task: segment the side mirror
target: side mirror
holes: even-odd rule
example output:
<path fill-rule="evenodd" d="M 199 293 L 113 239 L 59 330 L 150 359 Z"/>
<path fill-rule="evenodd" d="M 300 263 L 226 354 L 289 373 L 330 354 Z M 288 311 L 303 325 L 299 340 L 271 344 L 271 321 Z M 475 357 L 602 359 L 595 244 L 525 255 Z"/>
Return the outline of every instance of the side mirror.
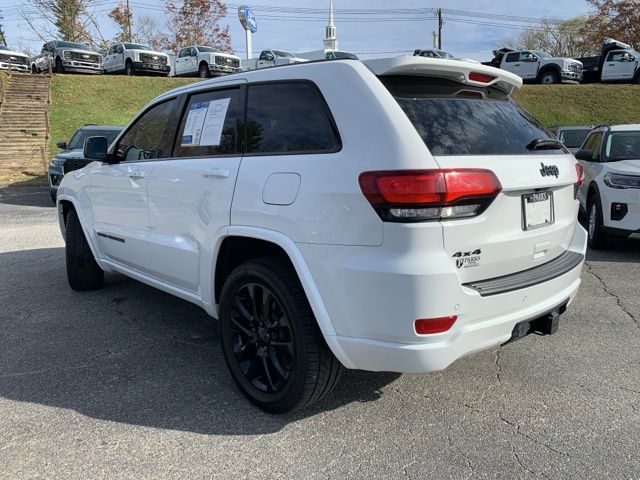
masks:
<path fill-rule="evenodd" d="M 83 151 L 84 158 L 88 160 L 108 161 L 108 142 L 106 137 L 95 136 L 97 137 L 90 137 L 85 140 Z"/>
<path fill-rule="evenodd" d="M 576 152 L 575 157 L 578 160 L 588 161 L 592 161 L 593 157 L 593 153 L 591 150 L 587 149 L 581 149 Z"/>
<path fill-rule="evenodd" d="M 56 144 L 57 148 L 65 150 L 67 145 L 66 141 L 58 141 Z"/>
<path fill-rule="evenodd" d="M 532 54 L 528 54 L 527 59 L 530 62 L 535 62 L 539 59 L 538 58 L 537 56 Z"/>

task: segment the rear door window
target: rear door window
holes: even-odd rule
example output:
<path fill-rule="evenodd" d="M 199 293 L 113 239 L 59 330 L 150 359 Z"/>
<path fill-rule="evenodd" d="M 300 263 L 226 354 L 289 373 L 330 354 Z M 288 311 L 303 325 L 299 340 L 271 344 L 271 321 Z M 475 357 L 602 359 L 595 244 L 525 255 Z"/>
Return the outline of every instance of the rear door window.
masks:
<path fill-rule="evenodd" d="M 564 150 L 530 150 L 526 147 L 535 139 L 554 139 L 551 135 L 529 114 L 517 105 L 505 94 L 494 88 L 475 88 L 449 80 L 423 77 L 397 76 L 380 77 L 400 105 L 433 155 L 484 155 L 519 154 L 563 154 Z"/>
<path fill-rule="evenodd" d="M 248 86 L 247 111 L 247 149 L 250 154 L 266 154 L 312 152 L 318 153 L 338 151 L 341 147 L 339 138 L 328 108 L 317 87 L 309 82 L 298 81 L 257 84 Z"/>
<path fill-rule="evenodd" d="M 175 152 L 175 157 L 213 156 L 241 154 L 243 150 L 244 126 L 244 99 L 241 88 L 228 89 L 212 91 L 192 95 L 189 100 L 179 128 Z"/>

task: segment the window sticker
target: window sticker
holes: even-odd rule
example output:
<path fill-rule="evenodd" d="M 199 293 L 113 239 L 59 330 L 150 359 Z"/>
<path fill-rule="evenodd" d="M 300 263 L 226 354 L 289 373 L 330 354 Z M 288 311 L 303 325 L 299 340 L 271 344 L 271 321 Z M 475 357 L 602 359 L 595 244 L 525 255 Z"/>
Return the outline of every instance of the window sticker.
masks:
<path fill-rule="evenodd" d="M 190 106 L 181 142 L 181 146 L 219 146 L 221 141 L 222 133 L 225 120 L 230 101 L 230 98 L 195 103 Z"/>

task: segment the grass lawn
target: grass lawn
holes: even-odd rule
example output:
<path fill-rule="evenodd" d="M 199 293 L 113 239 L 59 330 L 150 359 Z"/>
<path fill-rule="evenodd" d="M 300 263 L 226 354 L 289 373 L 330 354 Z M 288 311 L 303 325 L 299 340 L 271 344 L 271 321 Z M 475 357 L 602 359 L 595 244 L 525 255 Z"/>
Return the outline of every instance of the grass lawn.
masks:
<path fill-rule="evenodd" d="M 193 82 L 199 79 L 112 76 L 108 75 L 93 76 L 83 75 L 55 75 L 52 82 L 52 101 L 50 117 L 51 132 L 50 153 L 52 157 L 57 151 L 55 143 L 60 140 L 68 140 L 75 130 L 86 123 L 109 124 L 127 124 L 131 119 L 146 103 L 167 90 Z M 527 85 L 515 94 L 514 99 L 546 126 L 567 124 L 640 123 L 640 85 L 613 85 L 593 84 L 589 85 L 555 85 L 551 86 Z"/>
<path fill-rule="evenodd" d="M 590 84 L 586 85 L 554 85 L 550 86 L 534 85 L 528 85 L 524 87 L 514 95 L 515 100 L 547 127 L 554 125 L 586 125 L 640 123 L 640 85 L 612 84 Z"/>
<path fill-rule="evenodd" d="M 52 82 L 52 102 L 50 114 L 51 139 L 49 152 L 52 157 L 58 150 L 54 145 L 61 140 L 68 141 L 73 133 L 85 123 L 126 125 L 139 110 L 148 102 L 162 93 L 174 88 L 199 80 L 187 78 L 134 77 L 103 75 L 54 75 Z"/>

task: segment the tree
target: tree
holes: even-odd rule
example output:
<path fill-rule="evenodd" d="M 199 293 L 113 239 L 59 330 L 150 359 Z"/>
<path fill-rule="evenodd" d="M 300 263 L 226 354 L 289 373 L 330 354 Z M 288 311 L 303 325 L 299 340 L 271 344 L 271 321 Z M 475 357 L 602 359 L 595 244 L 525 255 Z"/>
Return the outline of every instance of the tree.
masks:
<path fill-rule="evenodd" d="M 131 30 L 132 16 L 130 5 L 128 1 L 121 1 L 114 9 L 109 12 L 108 17 L 112 19 L 117 26 L 119 30 L 115 38 L 119 42 L 133 42 Z"/>
<path fill-rule="evenodd" d="M 219 23 L 221 19 L 225 17 L 227 12 L 227 6 L 220 0 L 165 0 L 165 7 L 168 13 L 168 22 L 169 34 L 163 34 L 160 40 L 161 46 L 165 49 L 174 51 L 186 45 L 210 45 L 222 51 L 232 52 L 229 27 L 221 27 Z"/>
<path fill-rule="evenodd" d="M 31 9 L 22 10 L 21 15 L 36 35 L 43 41 L 53 37 L 68 41 L 79 42 L 91 42 L 93 38 L 90 28 L 92 24 L 97 28 L 97 23 L 87 9 L 88 0 L 27 0 L 25 5 Z M 45 22 L 44 26 L 33 24 L 32 18 L 39 17 Z M 39 15 L 33 15 L 35 10 Z"/>
<path fill-rule="evenodd" d="M 586 17 L 576 17 L 571 19 L 560 21 L 549 19 L 544 19 L 539 26 L 532 26 L 504 40 L 500 46 L 506 45 L 518 49 L 527 49 L 544 51 L 553 56 L 562 57 L 581 57 L 591 54 L 594 48 L 599 49 L 599 43 L 581 29 L 586 21 Z"/>
<path fill-rule="evenodd" d="M 630 44 L 637 49 L 640 49 L 640 0 L 587 0 L 587 2 L 593 6 L 595 10 L 588 15 L 582 28 L 583 34 L 589 36 L 593 42 L 601 46 L 605 38 L 609 37 Z"/>

